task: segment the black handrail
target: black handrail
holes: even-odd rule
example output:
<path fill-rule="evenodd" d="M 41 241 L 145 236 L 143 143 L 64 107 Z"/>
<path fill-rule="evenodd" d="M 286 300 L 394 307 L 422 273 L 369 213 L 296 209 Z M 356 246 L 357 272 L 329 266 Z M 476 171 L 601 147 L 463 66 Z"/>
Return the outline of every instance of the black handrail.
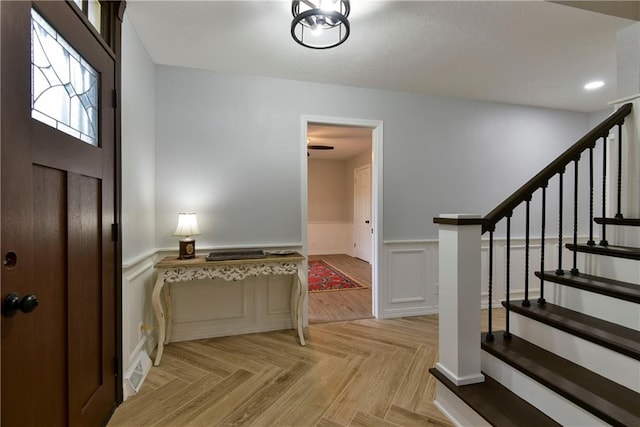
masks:
<path fill-rule="evenodd" d="M 622 106 L 610 115 L 602 122 L 588 133 L 520 188 L 483 218 L 482 233 L 495 229 L 496 224 L 510 213 L 523 202 L 530 198 L 536 190 L 543 187 L 550 179 L 561 171 L 565 170 L 566 166 L 580 156 L 583 151 L 594 146 L 599 138 L 607 136 L 611 128 L 624 122 L 624 118 L 629 115 L 632 109 L 632 104 L 629 103 Z"/>

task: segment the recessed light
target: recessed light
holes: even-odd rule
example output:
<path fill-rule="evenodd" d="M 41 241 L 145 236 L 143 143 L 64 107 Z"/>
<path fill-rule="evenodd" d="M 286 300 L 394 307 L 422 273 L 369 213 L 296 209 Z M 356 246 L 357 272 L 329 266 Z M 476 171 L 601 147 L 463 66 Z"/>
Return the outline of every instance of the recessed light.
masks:
<path fill-rule="evenodd" d="M 604 86 L 604 82 L 602 81 L 592 81 L 584 85 L 584 89 L 591 90 L 597 89 L 602 87 Z"/>

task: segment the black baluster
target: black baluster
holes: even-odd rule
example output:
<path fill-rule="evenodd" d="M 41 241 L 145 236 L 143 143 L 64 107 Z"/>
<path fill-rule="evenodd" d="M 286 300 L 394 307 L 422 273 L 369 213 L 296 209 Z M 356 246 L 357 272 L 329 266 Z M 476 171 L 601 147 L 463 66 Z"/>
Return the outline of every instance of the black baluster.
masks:
<path fill-rule="evenodd" d="M 545 271 L 545 244 L 546 202 L 546 190 L 548 183 L 545 183 L 542 187 L 542 208 L 541 231 L 541 248 L 540 265 L 540 269 L 541 273 Z M 540 296 L 538 299 L 538 304 L 542 305 L 546 303 L 544 296 L 544 284 L 543 273 L 541 275 L 540 280 Z"/>
<path fill-rule="evenodd" d="M 607 137 L 606 135 L 602 137 L 603 139 L 603 164 L 602 195 L 602 217 L 605 218 L 606 216 L 606 193 L 607 171 L 607 146 L 606 141 Z M 602 228 L 600 246 L 608 246 L 608 242 L 606 238 L 606 225 L 603 221 Z"/>
<path fill-rule="evenodd" d="M 526 307 L 530 307 L 529 294 L 529 266 L 530 238 L 530 208 L 531 196 L 526 201 L 525 238 L 525 297 L 522 302 L 522 306 Z"/>
<path fill-rule="evenodd" d="M 577 246 L 578 224 L 578 177 L 579 173 L 578 164 L 580 157 L 579 155 L 574 161 L 574 213 L 573 236 L 573 244 L 575 248 Z M 578 275 L 579 271 L 577 267 L 577 252 L 575 249 L 573 252 L 573 264 L 572 268 L 570 272 L 573 275 Z"/>
<path fill-rule="evenodd" d="M 618 157 L 617 196 L 617 213 L 615 214 L 615 218 L 622 219 L 623 215 L 621 212 L 621 200 L 622 178 L 622 126 L 624 121 L 618 124 Z"/>
<path fill-rule="evenodd" d="M 489 269 L 488 292 L 488 332 L 485 337 L 487 341 L 494 341 L 494 336 L 492 332 L 492 304 L 493 282 L 493 235 L 495 228 L 491 228 L 489 232 Z"/>
<path fill-rule="evenodd" d="M 505 323 L 506 329 L 503 335 L 507 339 L 511 338 L 510 327 L 510 264 L 511 252 L 510 254 L 511 238 L 510 234 L 511 232 L 511 222 L 512 212 L 509 212 L 506 217 L 507 221 L 506 226 L 506 306 L 506 319 Z"/>
<path fill-rule="evenodd" d="M 594 172 L 593 163 L 593 151 L 594 147 L 593 145 L 589 147 L 589 189 L 590 187 L 589 196 L 589 239 L 587 243 L 588 246 L 595 246 L 595 242 L 593 238 L 594 214 L 594 177 L 593 170 Z"/>
<path fill-rule="evenodd" d="M 562 255 L 563 249 L 562 245 L 563 239 L 562 240 L 563 234 L 563 178 L 565 171 L 564 167 L 559 173 L 559 223 L 558 246 L 558 267 L 555 273 L 557 275 L 564 275 L 564 272 L 562 268 Z"/>

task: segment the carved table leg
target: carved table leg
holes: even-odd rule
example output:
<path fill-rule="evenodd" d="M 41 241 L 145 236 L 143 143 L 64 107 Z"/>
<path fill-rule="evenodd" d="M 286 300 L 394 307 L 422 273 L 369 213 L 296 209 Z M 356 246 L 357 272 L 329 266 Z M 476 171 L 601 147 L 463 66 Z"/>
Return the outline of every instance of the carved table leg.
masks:
<path fill-rule="evenodd" d="M 165 310 L 165 318 L 166 330 L 164 342 L 165 345 L 168 344 L 172 333 L 172 309 L 171 288 L 171 284 L 167 283 L 162 290 L 162 296 L 164 304 Z"/>
<path fill-rule="evenodd" d="M 165 337 L 165 316 L 161 301 L 161 295 L 164 284 L 164 270 L 159 270 L 157 278 L 152 294 L 152 304 L 158 325 L 158 335 L 157 350 L 154 365 L 158 367 L 162 356 Z"/>
<path fill-rule="evenodd" d="M 298 333 L 300 341 L 300 345 L 305 346 L 306 344 L 304 337 L 303 328 L 303 311 L 305 299 L 306 299 L 307 291 L 305 288 L 306 284 L 306 281 L 303 275 L 303 270 L 301 265 L 299 265 L 297 271 L 296 279 L 297 284 L 295 293 L 297 297 L 295 302 L 296 326 Z"/>

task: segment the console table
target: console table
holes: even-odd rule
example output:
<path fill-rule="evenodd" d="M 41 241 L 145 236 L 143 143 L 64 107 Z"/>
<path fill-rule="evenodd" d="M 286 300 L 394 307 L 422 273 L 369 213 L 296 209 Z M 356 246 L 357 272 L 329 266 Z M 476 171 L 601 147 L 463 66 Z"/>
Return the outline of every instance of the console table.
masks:
<path fill-rule="evenodd" d="M 214 279 L 219 278 L 229 281 L 236 281 L 251 277 L 266 275 L 292 275 L 291 310 L 292 327 L 297 330 L 300 345 L 306 345 L 303 333 L 303 306 L 308 291 L 303 273 L 302 264 L 306 258 L 298 253 L 283 255 L 267 255 L 263 258 L 216 261 L 207 261 L 205 257 L 201 256 L 191 259 L 181 260 L 173 256 L 166 257 L 153 266 L 158 270 L 157 279 L 152 294 L 152 304 L 158 324 L 158 345 L 154 365 L 158 366 L 162 356 L 164 347 L 169 341 L 172 329 L 172 304 L 170 294 L 170 287 L 166 284 L 189 281 L 199 279 Z"/>

